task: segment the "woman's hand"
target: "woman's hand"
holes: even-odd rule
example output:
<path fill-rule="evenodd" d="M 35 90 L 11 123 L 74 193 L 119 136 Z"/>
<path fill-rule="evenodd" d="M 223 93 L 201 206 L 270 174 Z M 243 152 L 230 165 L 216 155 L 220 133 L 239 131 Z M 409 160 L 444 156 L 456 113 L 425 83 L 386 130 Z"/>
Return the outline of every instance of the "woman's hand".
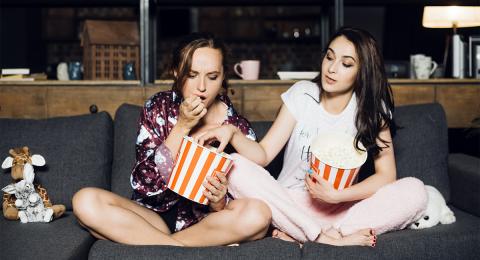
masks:
<path fill-rule="evenodd" d="M 178 125 L 190 130 L 197 125 L 200 119 L 207 113 L 207 109 L 203 103 L 200 97 L 196 96 L 186 98 L 180 105 L 179 114 Z"/>
<path fill-rule="evenodd" d="M 226 202 L 225 196 L 227 192 L 228 180 L 227 182 L 226 174 L 222 172 L 216 171 L 216 175 L 213 177 L 207 176 L 206 181 L 202 184 L 206 189 L 202 192 L 209 201 L 210 208 L 214 211 L 219 211 L 224 209 Z"/>
<path fill-rule="evenodd" d="M 197 138 L 194 137 L 195 141 L 199 143 L 200 145 L 204 145 L 205 143 L 209 143 L 216 140 L 220 142 L 218 149 L 217 147 L 217 152 L 222 152 L 233 137 L 233 136 L 238 130 L 238 128 L 232 125 L 222 125 L 222 126 L 214 128 L 203 133 L 196 137 Z"/>
<path fill-rule="evenodd" d="M 335 204 L 342 202 L 339 198 L 340 196 L 340 191 L 336 190 L 332 185 L 325 180 L 319 176 L 315 176 L 315 173 L 310 174 L 308 172 L 305 177 L 305 181 L 306 187 L 310 194 L 311 194 L 312 198 L 326 202 L 326 203 Z"/>

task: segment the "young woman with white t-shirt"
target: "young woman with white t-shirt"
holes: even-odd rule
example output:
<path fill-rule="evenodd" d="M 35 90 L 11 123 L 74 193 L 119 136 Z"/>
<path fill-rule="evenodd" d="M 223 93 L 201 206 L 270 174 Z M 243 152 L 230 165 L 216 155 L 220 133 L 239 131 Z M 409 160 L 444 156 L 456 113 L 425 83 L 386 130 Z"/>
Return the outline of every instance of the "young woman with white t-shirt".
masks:
<path fill-rule="evenodd" d="M 220 141 L 220 151 L 229 141 L 239 154 L 234 155 L 235 165 L 229 176 L 229 193 L 236 198 L 252 197 L 264 200 L 272 209 L 272 222 L 276 229 L 272 232 L 273 236 L 281 239 L 300 242 L 311 241 L 335 245 L 352 245 L 375 246 L 378 234 L 403 228 L 422 214 L 426 207 L 427 197 L 422 181 L 414 178 L 396 179 L 396 170 L 394 152 L 390 128 L 395 126 L 392 118 L 394 105 L 391 89 L 386 77 L 382 57 L 375 40 L 368 32 L 353 28 L 341 28 L 331 39 L 322 57 L 321 69 L 318 77 L 311 81 L 299 81 L 281 96 L 283 104 L 270 130 L 259 143 L 249 140 L 233 127 L 226 125 L 201 134 L 196 137 L 200 143 L 216 140 Z M 373 159 L 375 171 L 367 178 L 343 190 L 336 190 L 326 181 L 320 178 L 313 180 L 312 174 L 307 174 L 310 143 L 319 133 L 332 131 L 343 132 L 355 137 L 356 147 L 361 142 Z M 262 167 L 268 165 L 283 148 L 287 143 L 282 171 L 276 181 Z"/>

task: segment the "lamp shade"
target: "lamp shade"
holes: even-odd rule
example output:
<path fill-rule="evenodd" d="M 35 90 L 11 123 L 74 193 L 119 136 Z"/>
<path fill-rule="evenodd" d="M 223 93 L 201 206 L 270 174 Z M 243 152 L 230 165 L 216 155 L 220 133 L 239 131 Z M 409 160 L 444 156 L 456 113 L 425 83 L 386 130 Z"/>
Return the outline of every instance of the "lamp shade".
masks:
<path fill-rule="evenodd" d="M 480 7 L 474 6 L 426 6 L 424 8 L 422 24 L 424 27 L 431 28 L 448 28 L 471 27 L 480 26 Z"/>

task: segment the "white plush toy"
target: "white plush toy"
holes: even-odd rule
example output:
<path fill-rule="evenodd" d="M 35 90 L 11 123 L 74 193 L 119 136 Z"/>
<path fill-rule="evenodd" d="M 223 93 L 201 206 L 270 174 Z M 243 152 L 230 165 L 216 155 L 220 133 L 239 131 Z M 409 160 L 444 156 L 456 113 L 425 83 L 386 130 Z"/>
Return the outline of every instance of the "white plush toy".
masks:
<path fill-rule="evenodd" d="M 45 208 L 42 199 L 35 189 L 33 182 L 35 176 L 33 166 L 29 164 L 25 164 L 23 175 L 23 180 L 19 181 L 19 182 L 8 185 L 2 189 L 6 193 L 14 195 L 16 198 L 15 205 L 18 210 L 18 215 L 22 223 L 35 222 L 50 222 L 53 218 L 53 214 L 54 212 L 52 208 Z M 43 156 L 42 158 L 43 162 L 44 162 Z"/>
<path fill-rule="evenodd" d="M 421 229 L 433 227 L 439 223 L 444 224 L 450 224 L 456 221 L 454 214 L 446 204 L 445 200 L 440 192 L 435 188 L 433 186 L 425 185 L 428 195 L 428 202 L 426 210 L 424 214 L 421 218 L 410 224 L 409 229 Z"/>

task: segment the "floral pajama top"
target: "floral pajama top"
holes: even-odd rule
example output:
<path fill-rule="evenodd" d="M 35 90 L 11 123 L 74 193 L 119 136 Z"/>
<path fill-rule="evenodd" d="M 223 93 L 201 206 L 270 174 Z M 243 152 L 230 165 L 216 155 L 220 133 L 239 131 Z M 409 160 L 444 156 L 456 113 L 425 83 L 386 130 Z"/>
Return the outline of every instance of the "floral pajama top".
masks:
<path fill-rule="evenodd" d="M 138 136 L 136 142 L 136 162 L 131 175 L 130 182 L 134 191 L 132 197 L 136 202 L 144 206 L 157 212 L 163 212 L 167 211 L 177 204 L 174 210 L 177 210 L 176 217 L 175 232 L 182 230 L 198 222 L 206 216 L 209 212 L 209 207 L 205 205 L 199 204 L 183 198 L 167 188 L 167 183 L 174 166 L 174 157 L 169 150 L 163 143 L 169 135 L 171 130 L 176 123 L 179 115 L 179 108 L 183 99 L 177 92 L 171 91 L 159 92 L 146 101 L 139 120 Z M 249 122 L 235 111 L 229 98 L 225 95 L 220 95 L 216 97 L 228 107 L 227 112 L 227 116 L 223 124 L 230 124 L 236 126 L 248 139 L 256 140 L 256 136 Z"/>

